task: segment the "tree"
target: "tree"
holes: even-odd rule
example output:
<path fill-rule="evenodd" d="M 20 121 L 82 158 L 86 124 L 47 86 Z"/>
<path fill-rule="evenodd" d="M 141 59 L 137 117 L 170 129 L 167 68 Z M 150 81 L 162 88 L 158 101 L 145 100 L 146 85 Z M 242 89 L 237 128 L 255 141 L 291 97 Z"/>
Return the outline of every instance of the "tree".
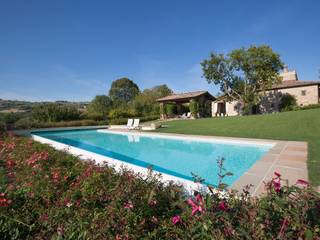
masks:
<path fill-rule="evenodd" d="M 101 118 L 105 118 L 108 114 L 112 107 L 112 102 L 110 98 L 108 96 L 104 95 L 97 95 L 91 102 L 88 106 L 88 112 L 89 116 L 92 115 L 97 115 L 103 117 Z"/>
<path fill-rule="evenodd" d="M 121 78 L 112 82 L 111 88 L 110 88 L 109 92 L 109 96 L 113 102 L 122 104 L 131 101 L 134 97 L 138 95 L 140 91 L 138 86 L 131 80 L 127 78 Z"/>
<path fill-rule="evenodd" d="M 231 100 L 237 100 L 243 103 L 246 108 L 257 104 L 260 99 L 260 93 L 262 93 L 273 85 L 280 81 L 279 71 L 283 68 L 283 64 L 280 58 L 279 54 L 275 53 L 269 46 L 263 45 L 261 46 L 252 46 L 248 48 L 243 48 L 237 49 L 226 55 L 212 53 L 209 59 L 204 60 L 201 64 L 203 72 L 203 75 L 206 79 L 208 83 L 213 83 L 220 86 L 220 90 Z"/>
<path fill-rule="evenodd" d="M 154 115 L 158 115 L 159 113 L 159 105 L 156 100 L 163 97 L 167 96 L 173 93 L 173 91 L 166 85 L 160 85 L 154 87 L 150 89 L 146 89 L 141 93 L 135 97 L 132 103 L 132 105 L 135 111 L 140 115 L 150 115 L 150 114 Z"/>

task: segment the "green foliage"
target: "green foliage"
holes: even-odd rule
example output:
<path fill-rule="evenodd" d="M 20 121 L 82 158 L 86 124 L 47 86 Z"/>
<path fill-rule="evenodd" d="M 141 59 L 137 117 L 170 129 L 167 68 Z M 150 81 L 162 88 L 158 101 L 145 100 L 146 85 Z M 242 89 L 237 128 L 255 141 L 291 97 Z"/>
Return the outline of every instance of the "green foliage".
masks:
<path fill-rule="evenodd" d="M 98 166 L 91 162 L 86 162 L 64 152 L 55 150 L 47 145 L 40 144 L 24 138 L 5 137 L 1 139 L 0 152 L 0 235 L 2 239 L 318 239 L 320 235 L 320 207 L 320 195 L 309 187 L 295 186 L 288 187 L 280 177 L 266 184 L 266 194 L 259 198 L 250 197 L 248 188 L 243 189 L 243 193 L 231 192 L 224 196 L 216 193 L 214 187 L 209 187 L 210 193 L 194 192 L 194 195 L 187 195 L 181 187 L 172 183 L 164 184 L 158 175 L 150 172 L 146 179 L 126 169 L 117 172 L 114 168 L 104 164 Z M 229 172 L 219 171 L 220 179 L 229 176 Z M 274 187 L 275 180 L 281 185 L 278 189 Z"/>
<path fill-rule="evenodd" d="M 174 92 L 166 85 L 160 85 L 149 89 L 145 89 L 143 92 L 136 96 L 132 103 L 132 108 L 136 111 L 138 115 L 142 116 L 153 115 L 159 115 L 160 111 L 159 107 L 159 103 L 155 100 L 172 94 Z"/>
<path fill-rule="evenodd" d="M 4 122 L 0 120 L 0 133 L 5 131 L 6 130 L 6 126 L 5 122 Z"/>
<path fill-rule="evenodd" d="M 112 103 L 111 99 L 107 96 L 103 95 L 97 95 L 91 102 L 88 106 L 87 115 L 90 118 L 97 119 L 99 115 L 100 119 L 105 119 L 107 116 L 112 107 Z"/>
<path fill-rule="evenodd" d="M 81 114 L 77 108 L 73 106 L 66 105 L 62 105 L 55 103 L 42 103 L 33 107 L 32 112 L 32 116 L 36 121 L 43 122 L 56 122 L 60 121 L 77 120 L 80 118 L 80 114 Z"/>
<path fill-rule="evenodd" d="M 295 97 L 295 96 L 292 95 L 288 93 L 286 93 L 282 95 L 280 101 L 280 106 L 281 110 L 285 111 L 292 110 L 293 110 L 296 105 L 297 107 L 297 101 Z"/>
<path fill-rule="evenodd" d="M 191 100 L 189 104 L 189 108 L 192 116 L 195 118 L 197 118 L 199 111 L 199 103 L 197 101 L 193 100 Z"/>
<path fill-rule="evenodd" d="M 212 53 L 209 59 L 204 60 L 201 64 L 203 72 L 203 75 L 206 79 L 208 83 L 213 83 L 220 86 L 220 90 L 231 100 L 238 100 L 245 104 L 257 104 L 260 100 L 258 91 L 264 91 L 276 83 L 280 82 L 279 71 L 283 68 L 283 64 L 280 59 L 280 56 L 276 53 L 268 46 L 263 45 L 261 46 L 252 46 L 248 48 L 243 48 L 234 50 L 227 55 Z"/>
<path fill-rule="evenodd" d="M 122 104 L 125 104 L 130 101 L 133 100 L 134 97 L 138 95 L 140 91 L 138 86 L 131 80 L 127 78 L 121 78 L 112 82 L 111 88 L 110 88 L 109 92 L 109 96 L 116 106 L 116 107 Z"/>
<path fill-rule="evenodd" d="M 164 110 L 166 115 L 169 117 L 174 117 L 177 113 L 177 108 L 175 104 L 167 103 L 164 106 Z"/>
<path fill-rule="evenodd" d="M 15 123 L 14 128 L 14 129 L 18 130 L 27 129 L 46 128 L 66 127 L 86 126 L 106 125 L 109 123 L 106 121 L 98 121 L 90 119 L 77 120 L 69 121 L 49 122 L 39 122 L 32 120 L 34 119 L 27 118 L 23 118 L 21 119 Z"/>
<path fill-rule="evenodd" d="M 112 109 L 109 113 L 109 117 L 110 119 L 127 118 L 136 116 L 136 112 L 134 110 L 128 109 L 124 109 L 118 108 L 116 109 Z"/>

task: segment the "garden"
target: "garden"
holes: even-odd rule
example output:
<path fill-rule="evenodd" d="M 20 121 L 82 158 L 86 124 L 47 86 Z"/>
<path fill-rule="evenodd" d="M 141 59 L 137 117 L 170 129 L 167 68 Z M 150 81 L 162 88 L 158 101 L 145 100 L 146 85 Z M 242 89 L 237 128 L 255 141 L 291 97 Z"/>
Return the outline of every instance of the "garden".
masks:
<path fill-rule="evenodd" d="M 275 171 L 273 180 L 265 185 L 266 191 L 265 195 L 259 198 L 254 198 L 249 195 L 248 186 L 241 192 L 226 190 L 222 180 L 230 174 L 223 167 L 222 161 L 217 161 L 221 164 L 220 181 L 219 186 L 208 186 L 209 192 L 200 191 L 189 194 L 180 186 L 171 182 L 163 183 L 160 176 L 153 173 L 151 167 L 148 176 L 142 176 L 126 169 L 116 172 L 114 168 L 106 164 L 95 165 L 93 161 L 84 161 L 63 151 L 58 151 L 48 146 L 26 138 L 6 134 L 0 137 L 0 239 L 194 239 L 320 239 L 320 195 L 312 189 L 308 182 L 301 179 L 290 187 L 281 177 L 281 173 Z M 217 193 L 216 189 L 227 192 L 223 195 Z"/>

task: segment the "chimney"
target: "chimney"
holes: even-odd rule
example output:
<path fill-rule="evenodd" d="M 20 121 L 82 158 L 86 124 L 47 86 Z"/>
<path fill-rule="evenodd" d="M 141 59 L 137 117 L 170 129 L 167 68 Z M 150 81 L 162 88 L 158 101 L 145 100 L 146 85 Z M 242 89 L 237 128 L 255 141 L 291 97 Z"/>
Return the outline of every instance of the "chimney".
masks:
<path fill-rule="evenodd" d="M 298 79 L 298 78 L 297 74 L 295 70 L 289 70 L 287 65 L 284 65 L 284 68 L 282 73 L 280 73 L 280 77 L 282 78 L 282 81 L 297 81 Z"/>

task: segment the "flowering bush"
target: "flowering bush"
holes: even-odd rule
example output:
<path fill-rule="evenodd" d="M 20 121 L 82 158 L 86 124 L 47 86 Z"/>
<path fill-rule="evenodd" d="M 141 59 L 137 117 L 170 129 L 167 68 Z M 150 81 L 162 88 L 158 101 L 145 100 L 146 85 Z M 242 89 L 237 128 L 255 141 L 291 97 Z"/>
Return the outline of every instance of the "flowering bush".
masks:
<path fill-rule="evenodd" d="M 228 196 L 223 198 L 210 189 L 213 193 L 196 192 L 191 196 L 185 193 L 182 187 L 171 183 L 164 185 L 159 176 L 151 172 L 146 179 L 124 168 L 120 173 L 106 165 L 99 166 L 90 161 L 86 162 L 64 152 L 55 150 L 48 146 L 34 142 L 25 138 L 6 136 L 0 139 L 0 239 L 23 239 L 27 238 L 46 239 L 162 239 L 320 239 L 320 195 L 312 190 L 306 181 L 300 180 L 296 185 L 289 187 L 282 181 L 280 173 L 276 173 L 275 177 L 270 183 L 266 183 L 266 195 L 260 198 L 251 198 L 247 187 L 240 194 L 231 190 Z"/>

